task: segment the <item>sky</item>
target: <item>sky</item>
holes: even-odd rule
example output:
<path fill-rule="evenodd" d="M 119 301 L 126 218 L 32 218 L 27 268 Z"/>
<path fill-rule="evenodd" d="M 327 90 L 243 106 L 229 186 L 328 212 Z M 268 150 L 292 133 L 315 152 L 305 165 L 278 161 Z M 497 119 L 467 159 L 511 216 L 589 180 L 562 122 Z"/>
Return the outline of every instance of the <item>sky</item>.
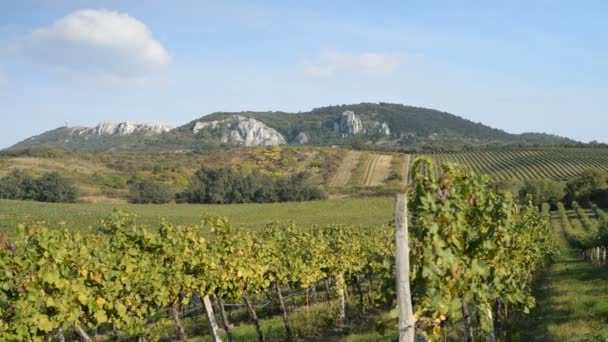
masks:
<path fill-rule="evenodd" d="M 382 1 L 308 1 L 102 0 L 1 0 L 0 9 L 0 149 L 26 138 L 63 125 L 67 119 L 71 125 L 93 126 L 100 122 L 131 121 L 179 125 L 215 111 L 307 111 L 320 106 L 366 102 L 391 102 L 437 109 L 514 133 L 535 131 L 557 134 L 587 142 L 593 140 L 608 142 L 607 124 L 608 88 L 608 1 Z"/>

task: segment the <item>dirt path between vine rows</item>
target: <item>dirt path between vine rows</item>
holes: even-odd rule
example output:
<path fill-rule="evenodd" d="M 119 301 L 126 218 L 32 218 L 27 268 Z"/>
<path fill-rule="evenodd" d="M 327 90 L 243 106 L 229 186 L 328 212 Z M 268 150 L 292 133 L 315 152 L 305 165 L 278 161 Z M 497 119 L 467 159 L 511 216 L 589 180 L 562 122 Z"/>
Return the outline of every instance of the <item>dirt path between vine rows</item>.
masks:
<path fill-rule="evenodd" d="M 377 186 L 381 185 L 388 177 L 390 173 L 391 167 L 391 162 L 393 157 L 389 155 L 381 155 L 375 154 L 371 156 L 371 161 L 366 172 L 364 183 L 364 185 L 369 186 Z"/>
<path fill-rule="evenodd" d="M 361 152 L 357 151 L 348 151 L 347 155 L 345 156 L 336 173 L 330 181 L 329 185 L 333 187 L 342 187 L 346 185 L 350 179 L 353 171 L 356 167 L 359 161 L 360 155 L 361 157 Z"/>
<path fill-rule="evenodd" d="M 409 184 L 409 176 L 411 165 L 411 155 L 405 153 L 404 158 L 404 162 L 402 174 L 402 178 L 405 186 L 407 187 Z"/>

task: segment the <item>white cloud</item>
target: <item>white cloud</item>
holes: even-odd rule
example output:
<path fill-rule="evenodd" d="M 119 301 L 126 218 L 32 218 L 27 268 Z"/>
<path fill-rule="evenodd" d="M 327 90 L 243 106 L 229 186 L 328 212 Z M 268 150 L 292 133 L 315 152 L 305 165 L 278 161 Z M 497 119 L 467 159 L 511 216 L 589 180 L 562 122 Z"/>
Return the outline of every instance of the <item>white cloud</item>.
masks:
<path fill-rule="evenodd" d="M 307 63 L 304 68 L 304 74 L 312 78 L 326 78 L 343 74 L 350 75 L 354 74 L 371 75 L 388 75 L 396 71 L 402 62 L 401 56 L 381 53 L 371 52 L 356 54 L 339 53 L 332 51 L 323 51 L 320 55 L 317 61 L 313 63 Z"/>
<path fill-rule="evenodd" d="M 160 42 L 155 39 L 146 25 L 142 22 L 126 14 L 104 10 L 79 10 L 56 21 L 53 25 L 35 30 L 26 39 L 20 49 L 21 53 L 36 63 L 53 65 L 75 70 L 110 72 L 117 74 L 132 74 L 167 65 L 170 61 L 170 56 Z"/>

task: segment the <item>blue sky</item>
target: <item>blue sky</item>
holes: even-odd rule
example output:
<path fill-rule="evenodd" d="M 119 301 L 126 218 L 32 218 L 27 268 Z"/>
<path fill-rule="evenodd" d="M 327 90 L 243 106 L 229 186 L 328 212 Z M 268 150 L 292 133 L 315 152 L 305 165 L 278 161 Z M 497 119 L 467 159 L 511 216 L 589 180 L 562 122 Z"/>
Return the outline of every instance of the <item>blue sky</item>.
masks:
<path fill-rule="evenodd" d="M 585 141 L 608 141 L 606 109 L 608 105 L 608 1 L 516 1 L 500 2 L 458 1 L 128 1 L 6 0 L 0 4 L 0 148 L 8 146 L 24 138 L 61 126 L 66 119 L 73 125 L 91 126 L 101 121 L 136 121 L 179 125 L 215 111 L 266 110 L 305 111 L 325 105 L 366 102 L 393 102 L 439 109 L 515 133 L 533 131 L 559 134 Z"/>

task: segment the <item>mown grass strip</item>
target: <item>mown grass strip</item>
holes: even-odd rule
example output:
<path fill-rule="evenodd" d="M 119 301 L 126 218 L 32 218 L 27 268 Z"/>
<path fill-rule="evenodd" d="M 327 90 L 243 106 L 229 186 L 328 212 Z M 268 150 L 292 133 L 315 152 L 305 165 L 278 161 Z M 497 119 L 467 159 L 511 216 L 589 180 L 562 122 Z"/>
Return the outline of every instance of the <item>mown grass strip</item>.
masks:
<path fill-rule="evenodd" d="M 558 217 L 554 216 L 552 220 L 553 233 L 560 250 L 560 254 L 550 266 L 540 283 L 541 285 L 536 291 L 537 304 L 522 330 L 522 340 L 529 341 L 582 341 L 586 339 L 590 341 L 602 341 L 608 338 L 608 267 L 595 265 L 578 258 L 575 251 L 571 249 L 565 237 Z"/>

